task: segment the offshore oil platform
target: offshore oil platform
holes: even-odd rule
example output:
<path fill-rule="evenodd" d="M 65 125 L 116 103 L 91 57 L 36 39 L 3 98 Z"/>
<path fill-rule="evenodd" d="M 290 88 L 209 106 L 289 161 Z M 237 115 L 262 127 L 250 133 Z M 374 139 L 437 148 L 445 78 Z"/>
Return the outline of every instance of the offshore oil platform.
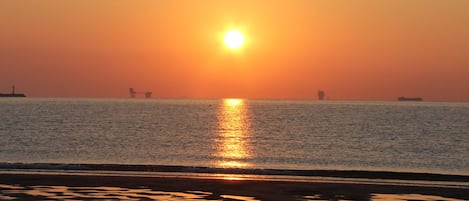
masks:
<path fill-rule="evenodd" d="M 144 97 L 147 98 L 151 98 L 152 94 L 152 92 L 151 91 L 141 92 L 134 91 L 136 90 L 133 88 L 129 88 L 130 97 L 132 98 L 136 98 L 136 95 L 139 94 L 144 94 Z"/>
<path fill-rule="evenodd" d="M 318 90 L 317 95 L 318 96 L 318 100 L 324 100 L 325 96 L 325 92 L 322 90 Z"/>
<path fill-rule="evenodd" d="M 0 93 L 0 97 L 26 97 L 26 95 L 22 93 L 15 93 L 15 85 L 13 85 L 12 88 L 12 92 L 8 94 Z"/>

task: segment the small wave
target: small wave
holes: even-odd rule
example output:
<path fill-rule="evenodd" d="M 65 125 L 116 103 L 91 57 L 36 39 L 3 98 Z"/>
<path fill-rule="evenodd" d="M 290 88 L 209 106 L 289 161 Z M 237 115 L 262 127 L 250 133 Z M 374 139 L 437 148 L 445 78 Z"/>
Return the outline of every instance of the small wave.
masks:
<path fill-rule="evenodd" d="M 469 182 L 469 175 L 456 175 L 444 174 L 426 173 L 404 172 L 378 171 L 348 170 L 302 170 L 280 169 L 254 169 L 232 168 L 218 168 L 208 167 L 186 166 L 156 165 L 113 164 L 72 164 L 50 163 L 0 163 L 0 170 L 29 170 L 33 171 L 40 170 L 75 170 L 98 171 L 117 171 L 140 172 L 168 172 L 191 173 L 233 174 L 252 175 L 270 175 L 293 176 L 305 176 L 326 177 L 349 178 L 382 179 L 413 180 L 430 181 L 444 181 L 465 182 Z"/>

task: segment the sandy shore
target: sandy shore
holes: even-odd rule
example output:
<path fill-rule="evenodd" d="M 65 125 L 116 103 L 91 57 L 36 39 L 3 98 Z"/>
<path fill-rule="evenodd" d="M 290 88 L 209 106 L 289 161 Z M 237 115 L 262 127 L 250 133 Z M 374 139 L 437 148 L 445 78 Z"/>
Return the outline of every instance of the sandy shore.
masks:
<path fill-rule="evenodd" d="M 0 177 L 0 200 L 96 200 L 223 200 L 469 200 L 469 188 L 462 186 L 433 186 L 403 185 L 341 182 L 336 180 L 332 181 L 310 182 L 277 181 L 259 180 L 238 180 L 234 178 L 194 178 L 177 176 L 165 177 L 127 176 L 105 175 L 74 175 L 40 174 L 2 173 Z"/>

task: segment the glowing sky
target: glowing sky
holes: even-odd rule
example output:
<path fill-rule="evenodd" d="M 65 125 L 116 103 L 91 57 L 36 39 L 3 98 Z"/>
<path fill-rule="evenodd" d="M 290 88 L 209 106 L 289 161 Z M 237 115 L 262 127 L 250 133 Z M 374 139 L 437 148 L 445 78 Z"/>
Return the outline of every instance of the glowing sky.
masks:
<path fill-rule="evenodd" d="M 30 1 L 4 0 L 0 2 L 0 92 L 8 92 L 12 84 L 16 85 L 18 91 L 34 97 L 129 97 L 128 88 L 133 87 L 138 91 L 152 90 L 153 97 L 174 98 L 221 98 L 226 97 L 259 98 L 315 99 L 317 90 L 324 89 L 328 99 L 351 99 L 394 100 L 399 96 L 420 96 L 427 100 L 469 101 L 469 1 L 463 0 L 440 1 L 410 0 L 356 1 L 238 1 L 160 1 L 76 0 L 58 1 L 52 0 Z M 227 48 L 223 41 L 224 34 L 231 29 L 237 29 L 245 35 L 243 47 L 234 51 Z"/>

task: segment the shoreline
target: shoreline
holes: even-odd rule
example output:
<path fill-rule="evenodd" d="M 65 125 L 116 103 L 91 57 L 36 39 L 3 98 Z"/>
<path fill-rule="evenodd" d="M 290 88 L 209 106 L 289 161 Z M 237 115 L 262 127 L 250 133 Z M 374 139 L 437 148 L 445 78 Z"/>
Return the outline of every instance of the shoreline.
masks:
<path fill-rule="evenodd" d="M 404 183 L 399 184 L 387 183 L 365 183 L 349 182 L 345 180 L 299 181 L 288 181 L 261 179 L 254 180 L 247 178 L 239 178 L 215 174 L 213 178 L 193 177 L 178 175 L 165 177 L 156 175 L 152 176 L 137 175 L 125 176 L 118 173 L 114 175 L 76 175 L 64 173 L 59 175 L 52 172 L 44 174 L 12 172 L 8 173 L 0 172 L 0 198 L 13 198 L 23 200 L 34 200 L 43 199 L 52 200 L 75 199 L 145 199 L 168 200 L 187 199 L 191 196 L 198 196 L 197 200 L 328 200 L 332 199 L 359 200 L 371 200 L 388 199 L 398 196 L 407 196 L 408 199 L 429 200 L 436 198 L 442 200 L 469 200 L 469 185 L 461 186 L 442 186 L 434 185 L 430 182 L 424 186 L 417 186 Z"/>
<path fill-rule="evenodd" d="M 247 175 L 270 176 L 278 175 L 279 176 L 296 176 L 319 177 L 348 178 L 371 179 L 413 180 L 420 181 L 440 181 L 463 182 L 469 182 L 469 175 L 455 174 L 432 173 L 420 172 L 407 172 L 385 171 L 363 170 L 305 170 L 283 169 L 263 169 L 241 168 L 219 168 L 213 167 L 191 166 L 161 165 L 148 165 L 126 164 L 71 164 L 49 163 L 10 163 L 0 162 L 0 171 L 18 170 L 23 171 L 77 171 L 100 172 L 106 171 L 115 172 L 130 172 L 153 173 L 157 172 L 168 173 L 197 173 L 220 174 Z"/>

